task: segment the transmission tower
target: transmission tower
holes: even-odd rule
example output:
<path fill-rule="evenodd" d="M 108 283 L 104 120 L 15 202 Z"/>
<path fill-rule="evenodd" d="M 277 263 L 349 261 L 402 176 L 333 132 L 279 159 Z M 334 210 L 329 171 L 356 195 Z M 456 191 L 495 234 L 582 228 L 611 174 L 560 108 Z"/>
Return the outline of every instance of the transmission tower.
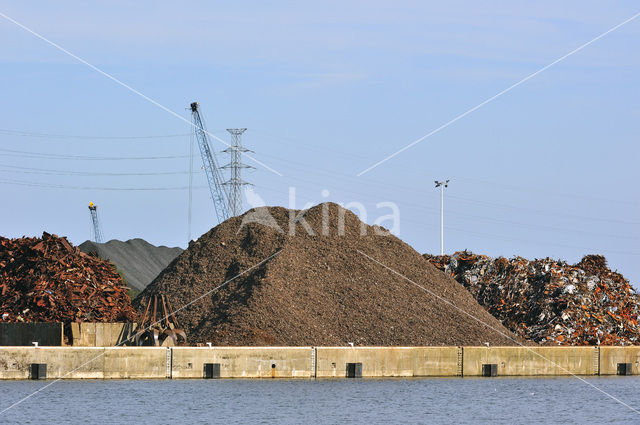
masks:
<path fill-rule="evenodd" d="M 103 243 L 103 238 L 99 222 L 97 210 L 97 206 L 93 202 L 89 202 L 89 208 L 90 214 L 93 227 L 93 231 L 94 241 L 97 243 Z"/>
<path fill-rule="evenodd" d="M 194 134 L 198 143 L 206 176 L 208 181 L 212 199 L 218 220 L 220 223 L 229 218 L 228 197 L 226 189 L 223 185 L 216 158 L 210 147 L 206 129 L 203 121 L 199 112 L 199 106 L 198 102 L 194 102 L 189 105 L 192 112 L 192 125 Z"/>
<path fill-rule="evenodd" d="M 242 169 L 255 168 L 242 163 L 242 153 L 251 151 L 242 146 L 242 134 L 248 129 L 244 128 L 226 129 L 231 134 L 232 138 L 231 146 L 223 151 L 230 154 L 230 163 L 221 168 L 230 169 L 230 179 L 223 184 L 229 188 L 228 192 L 229 196 L 228 200 L 231 216 L 237 216 L 241 214 L 243 209 L 242 194 L 242 186 L 250 184 L 242 180 L 241 173 Z"/>

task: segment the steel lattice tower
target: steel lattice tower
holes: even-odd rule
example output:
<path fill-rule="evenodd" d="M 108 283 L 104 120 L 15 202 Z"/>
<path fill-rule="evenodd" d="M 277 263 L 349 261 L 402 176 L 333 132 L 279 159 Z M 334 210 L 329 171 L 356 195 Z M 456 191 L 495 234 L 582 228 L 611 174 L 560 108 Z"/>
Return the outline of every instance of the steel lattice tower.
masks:
<path fill-rule="evenodd" d="M 89 208 L 92 224 L 93 225 L 94 241 L 97 243 L 103 243 L 103 238 L 99 223 L 97 211 L 97 206 L 92 202 L 89 203 Z"/>
<path fill-rule="evenodd" d="M 255 168 L 242 163 L 242 153 L 251 151 L 242 146 L 242 134 L 248 129 L 244 128 L 226 129 L 232 136 L 232 141 L 231 146 L 223 151 L 230 154 L 231 159 L 229 164 L 222 167 L 230 170 L 230 179 L 223 184 L 229 188 L 228 192 L 229 196 L 228 203 L 231 216 L 237 216 L 241 214 L 243 209 L 242 194 L 242 186 L 250 184 L 241 179 L 241 169 Z"/>

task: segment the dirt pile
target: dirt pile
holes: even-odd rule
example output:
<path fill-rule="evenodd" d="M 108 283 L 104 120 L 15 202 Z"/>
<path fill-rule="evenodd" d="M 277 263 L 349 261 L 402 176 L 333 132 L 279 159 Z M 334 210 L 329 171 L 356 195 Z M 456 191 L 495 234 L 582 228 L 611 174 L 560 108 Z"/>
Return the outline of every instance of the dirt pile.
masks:
<path fill-rule="evenodd" d="M 81 251 L 87 253 L 96 253 L 100 258 L 112 261 L 122 273 L 128 285 L 139 293 L 172 261 L 184 250 L 178 247 L 171 248 L 164 246 L 155 246 L 142 239 L 137 238 L 125 241 L 113 240 L 100 244 L 90 241 L 86 241 L 79 245 Z"/>
<path fill-rule="evenodd" d="M 638 344 L 640 340 L 640 329 L 638 322 L 640 311 L 640 298 L 622 275 L 609 269 L 605 257 L 598 255 L 587 255 L 575 266 L 548 258 L 530 261 L 520 257 L 510 259 L 489 257 L 465 251 L 456 253 L 452 256 L 424 256 L 434 265 L 459 282 L 495 317 L 514 333 L 536 342 L 552 345 L 605 345 Z"/>
<path fill-rule="evenodd" d="M 191 342 L 211 342 L 215 345 L 368 345 L 480 345 L 488 342 L 494 345 L 514 345 L 513 335 L 479 305 L 463 287 L 434 268 L 413 249 L 381 228 L 366 225 L 354 214 L 334 204 L 326 203 L 301 212 L 273 206 L 258 208 L 226 221 L 208 232 L 195 242 L 159 275 L 134 302 L 139 308 L 151 294 L 165 293 L 176 310 L 197 299 L 176 315 Z M 412 280 L 413 284 L 367 257 L 367 255 Z M 416 285 L 420 285 L 452 303 L 462 311 L 442 301 Z M 474 316 L 494 329 L 478 322 L 467 315 Z"/>
<path fill-rule="evenodd" d="M 44 232 L 42 238 L 29 238 L 7 239 L 0 236 L 0 320 L 12 322 L 18 321 L 31 322 L 102 322 L 133 321 L 135 313 L 133 309 L 127 292 L 128 288 L 124 285 L 113 264 L 81 252 L 70 244 L 66 239 Z"/>

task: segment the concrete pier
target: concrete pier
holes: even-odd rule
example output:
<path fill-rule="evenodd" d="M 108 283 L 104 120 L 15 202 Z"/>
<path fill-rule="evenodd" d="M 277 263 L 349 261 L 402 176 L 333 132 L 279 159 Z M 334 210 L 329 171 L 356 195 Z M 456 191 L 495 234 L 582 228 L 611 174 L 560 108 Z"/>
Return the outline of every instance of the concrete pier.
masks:
<path fill-rule="evenodd" d="M 46 379 L 110 379 L 222 378 L 344 378 L 350 376 L 379 378 L 400 377 L 546 376 L 578 375 L 585 376 L 627 374 L 640 374 L 640 346 L 625 347 L 0 347 L 0 379 L 30 379 L 31 364 L 46 364 Z"/>

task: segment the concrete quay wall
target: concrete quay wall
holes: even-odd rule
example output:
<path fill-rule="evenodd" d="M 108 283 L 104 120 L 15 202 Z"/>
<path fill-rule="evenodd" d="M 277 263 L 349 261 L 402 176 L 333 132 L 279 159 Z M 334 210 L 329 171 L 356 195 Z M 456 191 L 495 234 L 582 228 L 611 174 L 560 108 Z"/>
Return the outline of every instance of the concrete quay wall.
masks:
<path fill-rule="evenodd" d="M 206 363 L 220 364 L 220 378 L 313 378 L 312 360 L 315 348 L 308 347 L 193 347 L 171 347 L 172 359 L 171 378 L 203 378 L 204 367 Z"/>
<path fill-rule="evenodd" d="M 30 364 L 47 364 L 47 379 L 95 379 L 204 378 L 207 367 L 216 366 L 216 377 L 226 378 L 347 378 L 356 365 L 362 377 L 466 377 L 483 376 L 483 365 L 493 365 L 497 376 L 617 375 L 620 364 L 625 364 L 632 374 L 640 374 L 640 347 L 388 347 L 0 347 L 0 379 L 30 379 Z"/>
<path fill-rule="evenodd" d="M 316 347 L 316 367 L 315 378 L 328 378 L 347 377 L 347 363 L 362 363 L 362 377 L 398 377 L 441 376 L 460 376 L 460 356 L 462 352 L 462 347 Z"/>
<path fill-rule="evenodd" d="M 47 379 L 67 379 L 146 378 L 167 378 L 167 349 L 151 347 L 110 347 L 104 348 L 82 347 L 0 347 L 0 379 L 29 379 L 30 364 L 47 364 Z"/>
<path fill-rule="evenodd" d="M 600 357 L 599 362 L 599 375 L 617 375 L 617 365 L 620 363 L 630 363 L 632 366 L 632 375 L 640 375 L 640 346 L 622 347 L 603 346 L 599 348 L 599 353 Z"/>
<path fill-rule="evenodd" d="M 498 376 L 551 376 L 574 375 L 599 375 L 598 347 L 467 347 L 463 348 L 463 376 L 482 376 L 482 364 L 496 364 Z"/>

